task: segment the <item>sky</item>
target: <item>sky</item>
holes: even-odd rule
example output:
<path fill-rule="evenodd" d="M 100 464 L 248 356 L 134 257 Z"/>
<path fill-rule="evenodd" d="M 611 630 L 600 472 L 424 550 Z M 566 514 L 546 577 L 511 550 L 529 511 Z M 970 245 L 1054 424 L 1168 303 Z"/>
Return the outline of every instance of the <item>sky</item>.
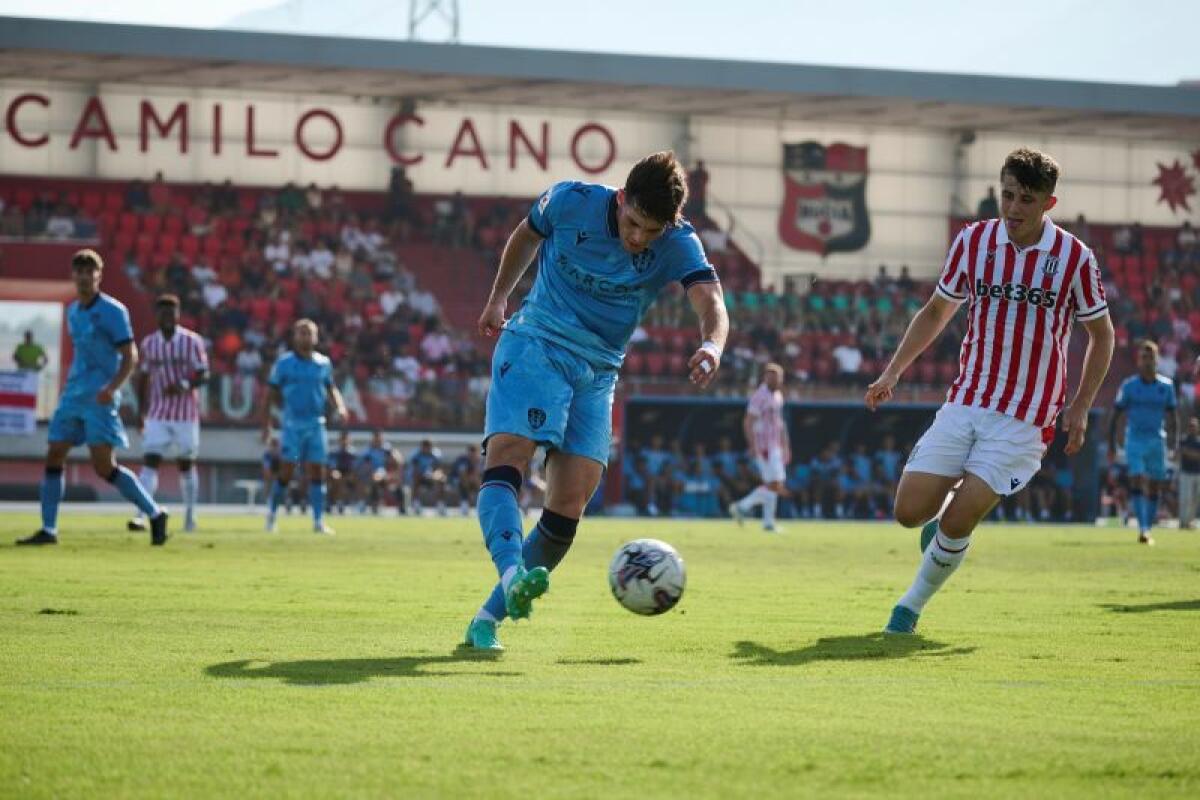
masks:
<path fill-rule="evenodd" d="M 517 47 L 633 53 L 1066 79 L 1127 83 L 1173 85 L 1182 80 L 1200 81 L 1200 3 L 1181 0 L 1009 0 L 995 5 L 949 0 L 860 0 L 856 2 L 761 0 L 606 0 L 602 3 L 536 0 L 460 0 L 460 42 Z M 409 0 L 206 0 L 202 3 L 174 3 L 155 0 L 0 0 L 0 15 L 25 16 L 207 28 L 219 27 L 401 39 L 408 37 Z M 444 42 L 446 29 L 431 20 L 418 38 Z"/>

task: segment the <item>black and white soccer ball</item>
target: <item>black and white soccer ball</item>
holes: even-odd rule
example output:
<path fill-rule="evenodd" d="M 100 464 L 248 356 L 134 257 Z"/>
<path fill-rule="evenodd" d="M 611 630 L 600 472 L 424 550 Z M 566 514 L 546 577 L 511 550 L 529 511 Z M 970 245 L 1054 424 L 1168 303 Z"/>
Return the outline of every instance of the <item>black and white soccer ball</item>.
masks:
<path fill-rule="evenodd" d="M 672 546 L 656 539 L 639 539 L 624 544 L 616 553 L 610 564 L 609 581 L 612 594 L 622 606 L 635 613 L 643 615 L 656 615 L 671 610 L 681 599 L 686 583 L 686 574 L 683 560 Z"/>

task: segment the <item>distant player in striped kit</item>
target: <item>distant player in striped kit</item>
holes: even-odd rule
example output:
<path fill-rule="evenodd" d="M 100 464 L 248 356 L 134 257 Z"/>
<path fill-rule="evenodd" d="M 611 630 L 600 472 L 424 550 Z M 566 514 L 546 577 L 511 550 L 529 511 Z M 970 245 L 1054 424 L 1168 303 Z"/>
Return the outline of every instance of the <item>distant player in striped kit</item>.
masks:
<path fill-rule="evenodd" d="M 749 447 L 753 453 L 762 483 L 749 494 L 731 505 L 729 509 L 730 515 L 741 525 L 744 515 L 761 505 L 763 510 L 762 525 L 764 532 L 778 532 L 775 519 L 779 496 L 785 492 L 784 483 L 787 467 L 791 459 L 789 439 L 783 413 L 784 398 L 781 390 L 784 380 L 784 370 L 779 364 L 771 363 L 765 366 L 763 381 L 751 397 L 743 421 L 743 431 Z"/>
<path fill-rule="evenodd" d="M 968 325 L 961 349 L 959 374 L 935 420 L 912 451 L 896 491 L 895 517 L 905 527 L 925 526 L 922 539 L 924 555 L 914 583 L 894 608 L 885 633 L 913 633 L 924 606 L 965 558 L 973 530 L 1002 497 L 1021 490 L 1039 468 L 1060 411 L 1069 437 L 1065 453 L 1074 454 L 1083 446 L 1088 413 L 1110 363 L 1115 338 L 1095 257 L 1088 247 L 1044 215 L 1054 207 L 1059 167 L 1050 156 L 1023 148 L 1009 154 L 1001 171 L 1001 218 L 970 224 L 957 236 L 931 299 L 915 316 L 889 365 L 866 392 L 865 403 L 872 411 L 890 399 L 902 373 L 933 343 L 962 303 L 967 303 Z M 1068 403 L 1066 390 L 1068 340 L 1076 321 L 1082 323 L 1089 337 L 1080 383 Z M 961 481 L 951 501 L 945 502 L 952 488 Z"/>
<path fill-rule="evenodd" d="M 192 532 L 196 529 L 195 508 L 198 492 L 198 479 L 194 465 L 198 452 L 200 427 L 197 389 L 208 381 L 209 369 L 205 343 L 198 334 L 178 324 L 180 304 L 177 296 L 168 294 L 158 298 L 155 305 L 158 330 L 142 339 L 140 368 L 136 379 L 139 425 L 143 432 L 143 466 L 139 478 L 152 497 L 158 488 L 158 471 L 164 457 L 172 448 L 176 457 L 185 509 L 185 532 Z M 128 529 L 135 531 L 145 530 L 145 518 L 140 514 L 128 522 Z"/>

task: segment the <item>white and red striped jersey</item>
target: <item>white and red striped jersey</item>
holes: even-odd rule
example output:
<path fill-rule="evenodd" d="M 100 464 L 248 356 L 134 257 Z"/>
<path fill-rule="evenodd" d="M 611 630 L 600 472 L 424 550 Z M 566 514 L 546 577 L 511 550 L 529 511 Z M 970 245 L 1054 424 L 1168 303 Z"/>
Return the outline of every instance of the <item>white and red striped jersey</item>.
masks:
<path fill-rule="evenodd" d="M 780 390 L 771 391 L 764 382 L 758 388 L 751 397 L 748 404 L 747 413 L 752 417 L 751 430 L 754 438 L 753 445 L 756 454 L 765 459 L 772 450 L 783 449 L 786 432 L 783 416 L 784 397 Z"/>
<path fill-rule="evenodd" d="M 953 244 L 935 291 L 944 298 L 956 303 L 968 302 L 967 328 L 960 352 L 960 371 L 947 396 L 947 402 L 995 410 L 1042 428 L 1052 427 L 1065 401 L 1068 345 L 1073 323 L 1099 318 L 1108 313 L 1100 272 L 1093 253 L 1083 242 L 1045 218 L 1041 240 L 1022 250 L 1011 242 L 1002 220 L 981 221 L 964 227 Z"/>
<path fill-rule="evenodd" d="M 196 388 L 177 394 L 168 394 L 166 390 L 184 380 L 191 381 L 197 371 L 209 369 L 204 341 L 197 333 L 178 325 L 172 336 L 167 339 L 159 329 L 143 339 L 140 346 L 139 368 L 149 377 L 148 408 L 144 416 L 148 419 L 176 422 L 194 422 L 199 420 L 199 407 Z"/>

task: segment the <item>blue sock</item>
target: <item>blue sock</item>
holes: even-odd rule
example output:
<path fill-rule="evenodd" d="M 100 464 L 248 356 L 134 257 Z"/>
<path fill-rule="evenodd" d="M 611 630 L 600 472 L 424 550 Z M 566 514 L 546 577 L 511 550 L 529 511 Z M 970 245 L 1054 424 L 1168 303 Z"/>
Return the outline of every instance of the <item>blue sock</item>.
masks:
<path fill-rule="evenodd" d="M 522 557 L 526 568 L 543 566 L 552 571 L 561 561 L 572 545 L 579 520 L 560 515 L 550 510 L 544 510 L 541 518 L 527 538 L 522 549 Z M 502 585 L 497 584 L 481 608 L 497 621 L 503 620 L 506 616 L 506 607 Z"/>
<path fill-rule="evenodd" d="M 48 532 L 57 534 L 57 518 L 59 507 L 65 488 L 65 479 L 63 467 L 46 467 L 44 477 L 40 487 L 40 496 L 42 516 L 42 528 Z"/>
<path fill-rule="evenodd" d="M 487 548 L 501 579 L 511 568 L 521 565 L 521 555 L 523 522 L 518 500 L 522 479 L 520 471 L 515 467 L 505 465 L 486 469 L 483 474 L 477 502 L 479 521 Z"/>
<path fill-rule="evenodd" d="M 1130 494 L 1131 504 L 1133 508 L 1140 532 L 1145 530 L 1145 506 L 1143 492 L 1139 489 L 1133 489 Z"/>
<path fill-rule="evenodd" d="M 1146 532 L 1153 528 L 1157 520 L 1159 497 L 1157 491 L 1145 497 L 1146 515 L 1145 528 Z"/>
<path fill-rule="evenodd" d="M 123 497 L 132 503 L 149 518 L 157 517 L 161 510 L 133 472 L 122 466 L 118 466 L 106 479 L 117 488 Z"/>
<path fill-rule="evenodd" d="M 279 506 L 285 498 L 287 491 L 287 485 L 280 480 L 277 479 L 272 485 L 268 501 L 268 510 L 271 515 L 275 515 Z"/>
<path fill-rule="evenodd" d="M 323 481 L 311 480 L 309 486 L 309 499 L 313 517 L 314 524 L 318 526 L 322 524 L 324 508 L 325 494 L 325 486 Z"/>

